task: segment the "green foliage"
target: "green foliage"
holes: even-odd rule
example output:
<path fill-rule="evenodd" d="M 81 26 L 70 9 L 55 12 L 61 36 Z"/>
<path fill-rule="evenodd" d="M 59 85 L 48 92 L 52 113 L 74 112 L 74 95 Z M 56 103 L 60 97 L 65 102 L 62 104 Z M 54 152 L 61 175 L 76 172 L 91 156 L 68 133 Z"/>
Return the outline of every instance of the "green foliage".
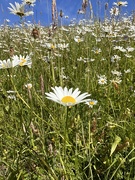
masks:
<path fill-rule="evenodd" d="M 19 66 L 9 69 L 0 69 L 0 153 L 0 179 L 15 180 L 65 180 L 80 180 L 85 179 L 114 180 L 131 180 L 135 179 L 135 166 L 134 162 L 135 150 L 134 144 L 135 140 L 134 132 L 135 108 L 135 83 L 135 49 L 131 52 L 126 49 L 130 47 L 135 48 L 134 36 L 134 32 L 130 30 L 131 22 L 126 23 L 122 21 L 110 24 L 105 23 L 98 25 L 97 23 L 85 26 L 83 25 L 64 28 L 68 30 L 65 31 L 58 27 L 55 31 L 53 29 L 49 37 L 49 28 L 39 26 L 40 35 L 35 40 L 31 35 L 33 25 L 26 27 L 22 26 L 21 28 L 4 26 L 0 28 L 0 59 L 4 60 L 12 57 L 9 50 L 12 45 L 14 50 L 13 55 L 31 55 L 32 63 L 32 68 L 26 66 L 20 67 Z M 71 108 L 67 108 L 45 98 L 45 92 L 50 92 L 53 86 L 80 88 L 81 92 L 87 92 L 91 94 L 91 98 L 99 101 L 95 106 L 90 107 L 85 104 L 79 104 Z M 103 74 L 107 79 L 107 83 L 100 84 L 98 80 Z M 83 41 L 77 42 L 73 39 L 77 36 L 83 37 Z M 124 47 L 125 51 L 123 52 L 119 49 L 114 50 L 116 46 Z M 111 26 L 112 31 L 108 33 L 104 29 Z M 112 73 L 112 70 L 122 73 L 120 75 Z M 28 89 L 26 85 L 32 83 L 32 88 Z M 120 59 L 114 58 L 114 63 L 112 59 L 116 54 Z M 64 49 L 64 43 L 69 45 Z M 50 43 L 50 48 L 46 43 Z"/>

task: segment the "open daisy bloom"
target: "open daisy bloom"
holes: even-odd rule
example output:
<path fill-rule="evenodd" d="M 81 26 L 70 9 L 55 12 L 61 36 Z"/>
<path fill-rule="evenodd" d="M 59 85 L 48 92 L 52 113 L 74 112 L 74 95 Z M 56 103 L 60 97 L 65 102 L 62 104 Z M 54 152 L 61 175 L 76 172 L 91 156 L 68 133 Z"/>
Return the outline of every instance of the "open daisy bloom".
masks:
<path fill-rule="evenodd" d="M 29 57 L 31 56 L 26 55 L 26 57 L 21 55 L 19 56 L 15 55 L 11 58 L 15 61 L 18 61 L 18 65 L 21 66 L 29 66 L 27 67 L 31 68 L 32 62 L 31 58 Z"/>
<path fill-rule="evenodd" d="M 18 60 L 15 60 L 17 59 L 10 61 L 12 60 L 8 59 L 6 60 L 2 60 L 4 61 L 0 60 L 0 69 L 5 69 L 12 68 L 18 65 Z"/>
<path fill-rule="evenodd" d="M 126 1 L 117 1 L 119 2 L 114 2 L 113 5 L 120 6 L 127 6 L 128 4 L 128 2 Z"/>
<path fill-rule="evenodd" d="M 11 7 L 8 7 L 8 8 L 12 14 L 20 16 L 22 19 L 23 16 L 27 16 L 32 15 L 35 13 L 32 11 L 24 12 L 24 4 L 20 4 L 18 3 L 16 1 L 14 6 L 12 3 L 9 3 Z"/>
<path fill-rule="evenodd" d="M 93 99 L 90 99 L 89 101 L 84 104 L 87 104 L 90 108 L 94 108 L 92 107 L 97 104 L 98 101 Z"/>
<path fill-rule="evenodd" d="M 22 0 L 22 3 L 26 4 L 30 6 L 34 6 L 36 4 L 33 4 L 37 1 L 35 0 Z"/>
<path fill-rule="evenodd" d="M 89 96 L 91 95 L 87 93 L 87 92 L 80 95 L 81 91 L 80 92 L 78 88 L 76 88 L 73 92 L 73 88 L 70 88 L 68 91 L 67 87 L 63 87 L 65 88 L 55 86 L 54 89 L 52 86 L 52 90 L 55 92 L 45 93 L 47 96 L 46 98 L 56 102 L 63 105 L 64 106 L 73 106 L 80 103 L 89 101 L 89 99 L 84 99 Z"/>

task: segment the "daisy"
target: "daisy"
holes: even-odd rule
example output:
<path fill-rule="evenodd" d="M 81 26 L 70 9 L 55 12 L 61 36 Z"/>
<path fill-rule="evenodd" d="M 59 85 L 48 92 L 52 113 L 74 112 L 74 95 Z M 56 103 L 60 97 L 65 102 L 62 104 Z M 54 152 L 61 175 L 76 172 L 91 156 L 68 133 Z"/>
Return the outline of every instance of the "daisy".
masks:
<path fill-rule="evenodd" d="M 52 87 L 53 92 L 48 93 L 44 93 L 48 96 L 46 98 L 56 102 L 63 105 L 64 106 L 73 106 L 80 103 L 89 101 L 89 99 L 84 99 L 89 96 L 91 95 L 87 93 L 87 92 L 80 95 L 81 91 L 80 92 L 78 88 L 76 88 L 73 92 L 73 88 L 70 88 L 68 91 L 67 87 L 63 87 L 65 88 L 55 86 L 54 88 Z"/>
<path fill-rule="evenodd" d="M 18 63 L 18 59 L 17 61 L 16 59 L 12 61 L 10 59 L 4 60 L 2 60 L 4 61 L 0 60 L 0 69 L 3 69 L 12 68 L 18 65 L 19 61 Z"/>
<path fill-rule="evenodd" d="M 107 79 L 105 75 L 98 76 L 99 80 L 98 78 L 98 84 L 104 85 L 102 84 L 107 84 Z"/>
<path fill-rule="evenodd" d="M 82 10 L 80 9 L 76 12 L 79 14 L 84 14 L 86 13 Z"/>
<path fill-rule="evenodd" d="M 118 76 L 122 76 L 122 73 L 116 70 L 112 70 L 111 73 L 114 75 Z"/>
<path fill-rule="evenodd" d="M 97 104 L 98 101 L 93 99 L 90 99 L 89 101 L 84 104 L 87 104 L 90 108 L 94 108 L 92 107 Z"/>
<path fill-rule="evenodd" d="M 112 9 L 111 7 L 110 14 L 113 16 L 118 16 L 119 14 L 119 9 L 117 7 L 113 7 Z"/>
<path fill-rule="evenodd" d="M 11 3 L 9 3 L 11 7 L 8 7 L 8 9 L 12 12 L 9 12 L 15 15 L 17 15 L 21 17 L 26 16 L 32 15 L 35 13 L 32 11 L 24 12 L 24 4 L 20 4 L 16 2 L 15 1 L 15 5 L 14 5 Z"/>
<path fill-rule="evenodd" d="M 29 90 L 32 88 L 32 84 L 30 83 L 26 84 L 25 83 L 25 87 Z"/>
<path fill-rule="evenodd" d="M 84 41 L 84 39 L 82 37 L 76 36 L 75 35 L 74 40 L 75 42 L 79 43 Z"/>
<path fill-rule="evenodd" d="M 131 58 L 133 56 L 129 54 L 124 54 L 127 58 Z"/>
<path fill-rule="evenodd" d="M 126 50 L 129 52 L 133 52 L 135 49 L 135 48 L 131 47 L 127 47 Z"/>
<path fill-rule="evenodd" d="M 120 84 L 122 81 L 120 77 L 115 77 L 115 79 L 110 80 L 111 83 L 116 84 Z"/>
<path fill-rule="evenodd" d="M 78 60 L 76 61 L 83 61 L 85 60 L 81 57 L 76 59 Z"/>
<path fill-rule="evenodd" d="M 56 45 L 51 43 L 45 43 L 45 48 L 46 46 L 49 50 L 50 49 L 54 50 L 56 47 Z"/>
<path fill-rule="evenodd" d="M 30 68 L 31 68 L 32 62 L 30 56 L 26 55 L 28 56 L 25 57 L 21 55 L 20 56 L 14 55 L 12 58 L 14 62 L 15 60 L 20 62 L 17 64 L 20 66 L 25 66 L 25 65 L 29 67 Z"/>
<path fill-rule="evenodd" d="M 117 1 L 119 2 L 114 2 L 113 5 L 120 6 L 125 6 L 125 8 L 128 4 L 128 2 L 126 1 L 122 2 L 124 1 Z"/>
<path fill-rule="evenodd" d="M 7 93 L 7 95 L 8 93 L 7 98 L 10 99 L 16 100 L 16 91 L 10 90 L 8 90 Z"/>
<path fill-rule="evenodd" d="M 122 46 L 116 46 L 115 45 L 114 50 L 118 50 L 122 52 L 126 52 L 126 48 L 125 50 Z"/>
<path fill-rule="evenodd" d="M 7 98 L 9 99 L 16 100 L 16 96 L 14 95 L 8 95 Z"/>
<path fill-rule="evenodd" d="M 114 62 L 112 63 L 117 62 L 122 58 L 120 56 L 116 55 L 115 55 L 111 57 L 111 62 Z"/>
<path fill-rule="evenodd" d="M 124 71 L 126 74 L 131 72 L 131 69 L 126 69 L 128 70 L 124 70 Z"/>
<path fill-rule="evenodd" d="M 36 4 L 33 4 L 37 1 L 35 0 L 22 0 L 22 3 L 25 4 L 29 5 L 30 6 L 34 6 Z"/>
<path fill-rule="evenodd" d="M 67 44 L 63 43 L 64 44 L 60 43 L 62 44 L 57 44 L 57 47 L 62 50 L 68 48 L 69 46 L 68 42 Z"/>
<path fill-rule="evenodd" d="M 112 26 L 108 25 L 107 26 L 103 26 L 102 30 L 107 34 L 112 34 Z M 112 15 L 112 14 L 111 13 L 111 15 Z"/>
<path fill-rule="evenodd" d="M 100 48 L 93 48 L 95 49 L 91 50 L 92 51 L 96 54 L 100 54 L 102 52 Z"/>

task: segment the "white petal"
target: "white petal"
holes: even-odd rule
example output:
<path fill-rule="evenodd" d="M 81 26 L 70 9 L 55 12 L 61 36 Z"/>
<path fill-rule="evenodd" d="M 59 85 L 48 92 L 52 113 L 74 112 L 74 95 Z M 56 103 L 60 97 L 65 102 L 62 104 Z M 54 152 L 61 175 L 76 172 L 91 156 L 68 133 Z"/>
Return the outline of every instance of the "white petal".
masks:
<path fill-rule="evenodd" d="M 76 88 L 72 94 L 73 97 L 75 98 L 79 95 L 81 91 L 79 91 L 79 88 Z"/>

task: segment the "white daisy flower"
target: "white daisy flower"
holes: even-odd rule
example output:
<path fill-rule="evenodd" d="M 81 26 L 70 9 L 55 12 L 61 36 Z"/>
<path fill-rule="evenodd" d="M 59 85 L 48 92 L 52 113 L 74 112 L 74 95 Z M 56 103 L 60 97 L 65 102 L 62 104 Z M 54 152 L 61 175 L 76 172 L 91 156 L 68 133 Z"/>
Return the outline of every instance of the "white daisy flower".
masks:
<path fill-rule="evenodd" d="M 90 51 L 92 51 L 96 54 L 100 54 L 102 52 L 100 48 L 94 48 Z"/>
<path fill-rule="evenodd" d="M 32 88 L 32 84 L 30 83 L 26 84 L 25 83 L 25 87 L 29 90 Z"/>
<path fill-rule="evenodd" d="M 118 50 L 122 52 L 126 52 L 126 48 L 125 50 L 122 46 L 116 46 L 115 45 L 114 50 Z"/>
<path fill-rule="evenodd" d="M 107 77 L 104 75 L 98 76 L 99 80 L 98 78 L 98 84 L 103 85 L 103 84 L 107 84 Z"/>
<path fill-rule="evenodd" d="M 76 59 L 78 60 L 76 61 L 83 61 L 85 60 L 81 57 Z"/>
<path fill-rule="evenodd" d="M 25 65 L 29 67 L 30 68 L 31 68 L 32 62 L 30 56 L 26 55 L 28 56 L 25 57 L 21 55 L 19 56 L 15 55 L 11 58 L 14 60 L 19 61 L 18 65 L 21 66 L 25 66 Z"/>
<path fill-rule="evenodd" d="M 68 91 L 67 87 L 63 87 L 65 88 L 55 86 L 54 88 L 52 87 L 53 92 L 48 93 L 44 93 L 48 96 L 46 98 L 56 102 L 63 105 L 64 106 L 73 106 L 80 103 L 89 101 L 89 99 L 84 99 L 89 96 L 91 95 L 87 93 L 87 92 L 80 95 L 81 91 L 80 92 L 78 88 L 76 88 L 73 92 L 73 88 L 70 88 Z"/>
<path fill-rule="evenodd" d="M 115 55 L 111 57 L 111 62 L 114 62 L 112 63 L 117 62 L 122 58 L 120 56 L 116 55 Z"/>
<path fill-rule="evenodd" d="M 117 1 L 119 2 L 114 2 L 113 5 L 120 6 L 125 6 L 125 8 L 128 4 L 128 2 L 126 1 Z"/>
<path fill-rule="evenodd" d="M 79 43 L 84 41 L 84 39 L 83 38 L 79 36 L 75 36 L 74 39 L 75 42 Z"/>
<path fill-rule="evenodd" d="M 135 48 L 132 47 L 128 47 L 126 48 L 128 52 L 133 52 L 135 49 Z"/>
<path fill-rule="evenodd" d="M 114 75 L 118 76 L 122 76 L 122 73 L 116 70 L 112 70 L 111 73 Z"/>
<path fill-rule="evenodd" d="M 32 11 L 25 12 L 24 9 L 24 4 L 20 4 L 16 2 L 15 1 L 15 5 L 14 5 L 11 3 L 9 3 L 11 7 L 9 7 L 7 8 L 11 11 L 9 12 L 12 13 L 12 14 L 20 16 L 20 17 L 32 15 L 35 13 Z"/>
<path fill-rule="evenodd" d="M 29 5 L 30 6 L 34 6 L 36 4 L 33 4 L 37 1 L 35 0 L 22 0 L 22 3 L 25 4 Z"/>
<path fill-rule="evenodd" d="M 124 70 L 124 71 L 126 74 L 131 72 L 131 69 L 126 69 L 128 70 Z"/>
<path fill-rule="evenodd" d="M 12 61 L 10 59 L 4 60 L 2 60 L 4 61 L 0 60 L 0 69 L 3 69 L 12 68 L 18 65 L 19 61 L 18 63 L 18 59 L 17 61 L 16 59 Z"/>
<path fill-rule="evenodd" d="M 67 44 L 63 43 L 64 44 L 60 43 L 62 44 L 57 44 L 57 47 L 62 50 L 63 50 L 69 47 L 69 46 L 68 42 Z"/>
<path fill-rule="evenodd" d="M 50 49 L 54 50 L 56 47 L 56 45 L 51 43 L 45 43 L 45 48 L 46 46 L 49 50 Z"/>
<path fill-rule="evenodd" d="M 119 14 L 119 8 L 115 7 L 112 7 L 110 11 L 110 14 L 113 16 L 118 16 Z"/>
<path fill-rule="evenodd" d="M 122 81 L 120 77 L 115 77 L 115 79 L 110 80 L 111 83 L 116 84 L 120 84 Z"/>
<path fill-rule="evenodd" d="M 133 56 L 129 54 L 124 54 L 127 58 L 131 58 Z"/>
<path fill-rule="evenodd" d="M 16 96 L 14 95 L 8 95 L 7 98 L 9 99 L 16 100 Z"/>
<path fill-rule="evenodd" d="M 7 93 L 7 95 L 8 93 L 7 98 L 10 99 L 16 100 L 16 91 L 10 90 L 8 90 Z"/>
<path fill-rule="evenodd" d="M 92 107 L 97 104 L 98 101 L 93 99 L 90 99 L 89 101 L 84 104 L 87 104 L 90 108 L 94 108 Z"/>
<path fill-rule="evenodd" d="M 79 9 L 77 12 L 79 14 L 85 14 L 85 12 L 84 11 Z"/>

